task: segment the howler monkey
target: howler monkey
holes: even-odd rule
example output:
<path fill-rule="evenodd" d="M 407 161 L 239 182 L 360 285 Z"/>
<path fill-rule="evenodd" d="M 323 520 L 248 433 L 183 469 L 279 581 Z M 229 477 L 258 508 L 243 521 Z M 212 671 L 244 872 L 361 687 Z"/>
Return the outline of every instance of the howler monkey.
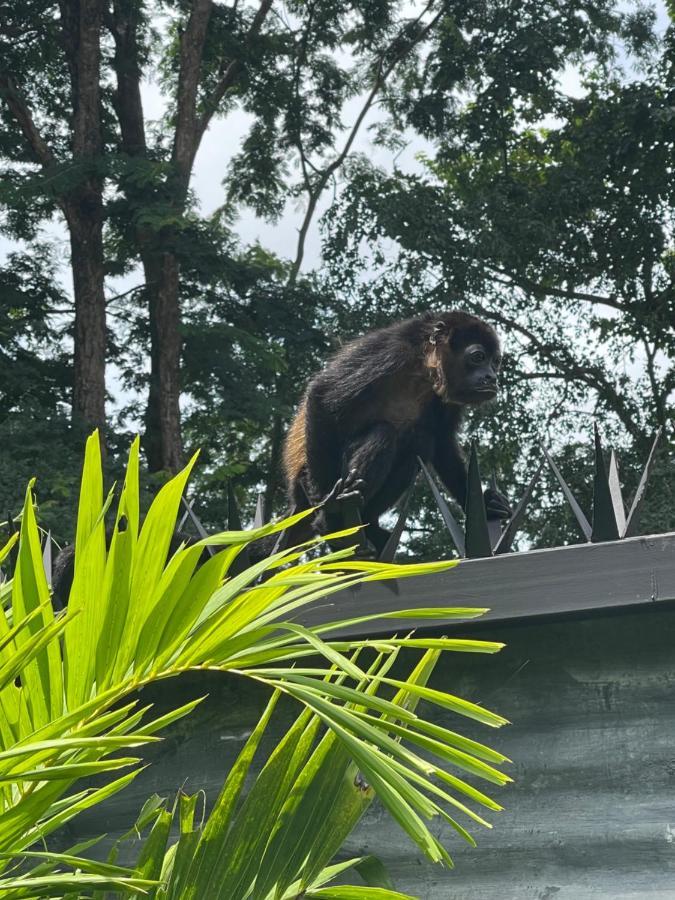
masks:
<path fill-rule="evenodd" d="M 502 354 L 496 332 L 480 318 L 455 310 L 409 319 L 369 333 L 343 347 L 310 382 L 288 434 L 284 454 L 284 464 L 291 502 L 296 508 L 324 501 L 313 528 L 321 534 L 343 528 L 345 504 L 359 507 L 368 540 L 379 554 L 389 535 L 378 523 L 379 516 L 392 507 L 412 482 L 417 472 L 417 457 L 430 462 L 450 493 L 463 507 L 466 499 L 466 466 L 457 443 L 465 406 L 478 405 L 495 397 Z M 487 489 L 484 496 L 488 518 L 506 518 L 511 514 L 508 502 L 499 492 Z"/>
<path fill-rule="evenodd" d="M 378 523 L 379 516 L 394 505 L 416 476 L 418 456 L 431 463 L 451 494 L 464 506 L 466 498 L 466 468 L 457 440 L 465 407 L 482 403 L 496 396 L 501 356 L 498 337 L 493 329 L 479 318 L 456 310 L 407 320 L 370 333 L 344 346 L 310 382 L 288 434 L 284 454 L 285 469 L 292 506 L 322 505 L 312 525 L 320 535 L 344 528 L 345 510 L 350 504 L 359 509 L 368 540 L 379 554 L 389 535 Z M 65 604 L 72 583 L 73 547 L 66 547 L 54 565 L 54 596 Z M 508 501 L 496 491 L 489 489 L 484 494 L 487 516 L 498 519 L 510 516 Z M 294 527 L 291 542 L 308 538 L 305 521 Z M 272 550 L 262 540 L 251 548 L 257 558 Z"/>

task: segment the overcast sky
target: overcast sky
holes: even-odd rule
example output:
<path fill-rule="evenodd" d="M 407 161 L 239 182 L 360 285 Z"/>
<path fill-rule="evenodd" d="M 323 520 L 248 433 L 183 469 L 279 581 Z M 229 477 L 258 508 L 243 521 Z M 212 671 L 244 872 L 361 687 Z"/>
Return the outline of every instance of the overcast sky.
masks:
<path fill-rule="evenodd" d="M 202 213 L 209 215 L 224 202 L 225 192 L 222 184 L 229 161 L 238 148 L 249 124 L 247 115 L 235 109 L 226 119 L 215 119 L 205 136 L 196 159 L 191 185 L 198 199 Z M 268 249 L 285 258 L 292 258 L 295 254 L 298 227 L 303 210 L 289 204 L 279 223 L 268 223 L 259 219 L 249 210 L 243 209 L 234 229 L 244 245 L 257 240 Z M 389 169 L 394 163 L 393 155 L 372 143 L 367 128 L 375 119 L 375 111 L 364 124 L 354 145 L 353 151 L 364 153 L 374 162 Z M 396 157 L 396 163 L 401 169 L 409 171 L 419 170 L 420 166 L 415 157 L 421 151 L 431 149 L 420 137 L 412 135 L 408 145 Z M 144 86 L 144 102 L 147 121 L 160 119 L 164 110 L 164 99 L 156 83 L 146 82 Z M 55 221 L 45 229 L 46 234 L 59 240 L 62 252 L 64 286 L 70 289 L 70 274 L 68 270 L 68 246 L 67 235 L 61 221 Z M 314 220 L 306 243 L 304 269 L 310 269 L 320 262 L 319 214 Z M 574 70 L 570 69 L 561 77 L 561 87 L 568 93 L 580 93 L 579 80 Z M 139 275 L 116 280 L 108 286 L 111 295 L 138 283 Z M 655 3 L 660 28 L 666 28 L 667 14 L 664 0 Z M 348 128 L 360 105 L 356 99 L 345 112 L 343 119 Z M 16 246 L 0 236 L 0 258 Z M 327 191 L 320 211 L 325 210 L 332 196 Z"/>
<path fill-rule="evenodd" d="M 235 112 L 224 120 L 215 120 L 204 139 L 195 163 L 192 187 L 198 197 L 203 213 L 207 215 L 223 203 L 225 194 L 222 182 L 229 160 L 246 133 L 248 121 L 243 113 Z M 285 258 L 291 258 L 295 255 L 297 232 L 302 210 L 289 206 L 279 223 L 274 224 L 261 221 L 249 210 L 243 210 L 236 224 L 236 232 L 244 244 L 257 240 L 268 249 Z M 365 153 L 375 164 L 391 169 L 394 161 L 392 154 L 372 143 L 366 126 L 376 121 L 376 110 L 364 123 L 353 148 L 355 152 Z M 432 149 L 419 135 L 411 135 L 409 142 L 404 150 L 396 155 L 396 166 L 405 171 L 419 171 L 421 167 L 415 158 L 418 153 Z M 320 262 L 319 214 L 314 219 L 305 250 L 304 269 L 310 269 Z M 149 116 L 159 118 L 163 109 L 163 99 L 156 85 L 147 84 L 145 98 Z M 568 94 L 579 95 L 581 91 L 578 74 L 571 68 L 561 76 L 561 88 Z M 668 21 L 665 2 L 659 0 L 655 4 L 660 29 L 665 29 Z M 358 112 L 360 103 L 356 99 L 346 111 L 343 120 L 348 128 Z M 327 191 L 320 211 L 325 210 L 332 196 Z"/>

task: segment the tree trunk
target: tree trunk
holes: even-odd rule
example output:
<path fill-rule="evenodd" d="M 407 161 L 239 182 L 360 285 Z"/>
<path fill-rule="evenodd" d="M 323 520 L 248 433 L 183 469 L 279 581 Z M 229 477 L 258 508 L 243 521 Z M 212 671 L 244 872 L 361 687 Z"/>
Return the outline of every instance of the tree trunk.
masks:
<path fill-rule="evenodd" d="M 180 409 L 179 404 L 180 394 L 181 314 L 179 298 L 179 261 L 172 251 L 153 250 L 143 260 L 148 290 L 151 349 L 151 367 L 149 393 L 145 419 L 146 432 L 144 442 L 149 469 L 153 472 L 164 470 L 175 472 L 183 463 Z M 192 167 L 200 139 L 197 116 L 197 97 L 206 32 L 213 7 L 213 0 L 193 0 L 190 13 L 180 40 L 180 60 L 177 90 L 176 119 L 172 157 L 173 172 L 169 180 L 170 203 L 178 215 L 184 213 Z"/>
<path fill-rule="evenodd" d="M 180 393 L 181 314 L 179 299 L 179 264 L 177 256 L 170 250 L 164 250 L 174 236 L 168 232 L 152 234 L 139 227 L 137 235 L 146 282 L 150 325 L 151 351 L 151 368 L 148 401 L 146 410 L 144 446 L 150 471 L 176 471 L 183 463 L 179 399 Z M 208 27 L 213 8 L 213 0 L 191 0 L 189 14 L 181 30 L 174 138 L 171 158 L 172 172 L 158 199 L 163 207 L 169 204 L 177 216 L 184 214 L 193 164 L 201 139 L 218 104 L 235 82 L 241 70 L 240 61 L 235 59 L 225 65 L 213 90 L 203 103 L 198 103 L 203 54 Z M 115 43 L 114 64 L 117 76 L 117 86 L 113 100 L 121 126 L 124 151 L 133 157 L 148 157 L 140 87 L 141 67 L 137 37 L 138 18 L 134 4 L 123 0 L 114 0 L 111 12 L 106 19 Z M 247 40 L 251 42 L 258 33 L 272 5 L 272 0 L 263 0 L 253 19 Z M 133 204 L 135 188 L 130 184 L 127 192 Z"/>
<path fill-rule="evenodd" d="M 149 470 L 153 472 L 165 470 L 175 472 L 184 465 L 180 413 L 180 364 L 181 346 L 179 288 L 179 264 L 174 254 L 158 251 L 150 251 L 143 254 L 143 264 L 146 277 L 151 345 L 151 366 L 148 401 L 146 409 L 144 444 Z"/>
<path fill-rule="evenodd" d="M 64 196 L 63 205 L 70 233 L 75 312 L 73 401 L 72 417 L 75 424 L 90 429 L 95 426 L 101 429 L 102 445 L 105 422 L 106 309 L 104 292 L 103 215 L 103 178 L 96 169 L 102 153 L 100 87 L 101 33 L 103 9 L 102 0 L 61 0 L 60 7 L 64 39 L 70 72 L 73 103 L 72 149 L 74 170 L 79 176 L 79 183 Z"/>
<path fill-rule="evenodd" d="M 88 198 L 81 197 L 79 202 L 69 201 L 67 214 L 70 237 L 75 309 L 73 394 L 72 418 L 75 425 L 88 431 L 94 428 L 100 428 L 102 445 L 105 425 L 106 310 L 104 292 L 104 280 L 101 196 L 93 192 Z"/>
<path fill-rule="evenodd" d="M 137 235 L 146 281 L 150 324 L 151 352 L 150 386 L 146 412 L 144 444 L 150 471 L 177 470 L 183 462 L 179 397 L 181 336 L 180 329 L 181 321 L 179 297 L 179 261 L 171 250 L 161 250 L 161 245 L 170 246 L 173 237 L 168 231 L 152 235 L 138 228 Z M 208 26 L 214 5 L 213 0 L 189 0 L 189 12 L 181 32 L 174 136 L 171 159 L 172 173 L 158 199 L 162 206 L 170 205 L 177 216 L 184 214 L 193 164 L 202 137 L 216 109 L 225 95 L 234 85 L 241 71 L 241 61 L 235 58 L 225 63 L 209 96 L 198 103 L 199 88 L 202 77 L 202 61 Z M 115 43 L 114 67 L 118 78 L 114 101 L 120 123 L 124 149 L 131 157 L 146 157 L 147 151 L 140 85 L 142 69 L 137 38 L 138 19 L 134 3 L 127 0 L 113 0 L 111 14 L 106 19 Z M 246 37 L 249 45 L 255 40 L 272 6 L 272 0 L 262 0 Z M 133 203 L 134 187 L 129 184 L 128 194 Z"/>

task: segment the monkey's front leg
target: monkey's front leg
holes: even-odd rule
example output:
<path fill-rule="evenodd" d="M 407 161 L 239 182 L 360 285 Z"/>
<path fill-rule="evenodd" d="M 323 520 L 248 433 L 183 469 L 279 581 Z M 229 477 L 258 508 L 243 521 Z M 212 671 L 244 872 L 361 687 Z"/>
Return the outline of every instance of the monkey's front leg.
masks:
<path fill-rule="evenodd" d="M 435 452 L 433 460 L 434 468 L 448 490 L 461 506 L 466 511 L 467 489 L 467 472 L 466 465 L 457 444 L 453 441 L 449 441 L 440 449 Z M 508 500 L 500 491 L 488 487 L 483 493 L 486 515 L 488 520 L 505 520 L 510 518 L 512 514 L 512 509 Z"/>
<path fill-rule="evenodd" d="M 363 492 L 365 487 L 365 483 L 363 479 L 358 477 L 357 470 L 353 469 L 344 477 L 340 477 L 331 490 L 320 502 L 320 506 L 327 511 L 336 512 L 340 509 L 344 509 L 346 504 L 354 504 L 356 508 L 360 510 L 363 506 L 364 502 L 364 497 Z"/>
<path fill-rule="evenodd" d="M 343 471 L 348 473 L 338 480 L 324 500 L 323 522 L 319 522 L 319 531 L 336 531 L 362 523 L 361 514 L 368 511 L 368 503 L 378 492 L 390 474 L 396 455 L 397 439 L 394 427 L 386 423 L 377 423 L 354 438 L 345 448 L 343 456 Z M 368 546 L 364 534 L 360 531 L 359 538 L 363 550 Z"/>
<path fill-rule="evenodd" d="M 323 499 L 320 504 L 322 511 L 319 521 L 323 527 L 318 529 L 321 533 L 341 531 L 345 528 L 361 525 L 361 514 L 364 504 L 364 495 L 365 483 L 363 479 L 359 478 L 356 470 L 352 469 L 345 477 L 339 478 L 331 490 Z M 353 539 L 361 546 L 365 546 L 365 538 L 362 531 L 356 534 Z"/>

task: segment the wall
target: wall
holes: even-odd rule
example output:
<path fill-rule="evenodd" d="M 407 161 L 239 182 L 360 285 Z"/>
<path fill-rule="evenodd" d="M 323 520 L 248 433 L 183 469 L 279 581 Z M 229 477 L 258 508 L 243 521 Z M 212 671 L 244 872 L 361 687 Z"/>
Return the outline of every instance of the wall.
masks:
<path fill-rule="evenodd" d="M 646 900 L 675 897 L 675 608 L 664 606 L 566 621 L 541 620 L 466 628 L 463 632 L 506 641 L 509 646 L 496 657 L 449 654 L 435 674 L 436 684 L 505 714 L 514 723 L 498 731 L 464 722 L 448 712 L 433 709 L 434 718 L 445 726 L 458 728 L 504 751 L 513 761 L 514 786 L 487 788 L 507 808 L 500 814 L 491 814 L 495 829 L 478 833 L 479 847 L 473 851 L 440 823 L 437 827 L 456 862 L 451 872 L 425 862 L 381 809 L 373 806 L 350 842 L 349 853 L 371 852 L 383 858 L 398 889 L 428 900 Z M 211 675 L 161 686 L 173 703 L 209 692 L 209 698 L 194 716 L 177 724 L 160 747 L 152 749 L 153 765 L 125 792 L 102 809 L 71 824 L 69 840 L 126 829 L 150 792 L 170 793 L 185 783 L 185 790 L 204 789 L 212 801 L 265 698 L 257 689 L 227 677 Z M 141 700 L 163 702 L 161 692 L 145 690 Z"/>

